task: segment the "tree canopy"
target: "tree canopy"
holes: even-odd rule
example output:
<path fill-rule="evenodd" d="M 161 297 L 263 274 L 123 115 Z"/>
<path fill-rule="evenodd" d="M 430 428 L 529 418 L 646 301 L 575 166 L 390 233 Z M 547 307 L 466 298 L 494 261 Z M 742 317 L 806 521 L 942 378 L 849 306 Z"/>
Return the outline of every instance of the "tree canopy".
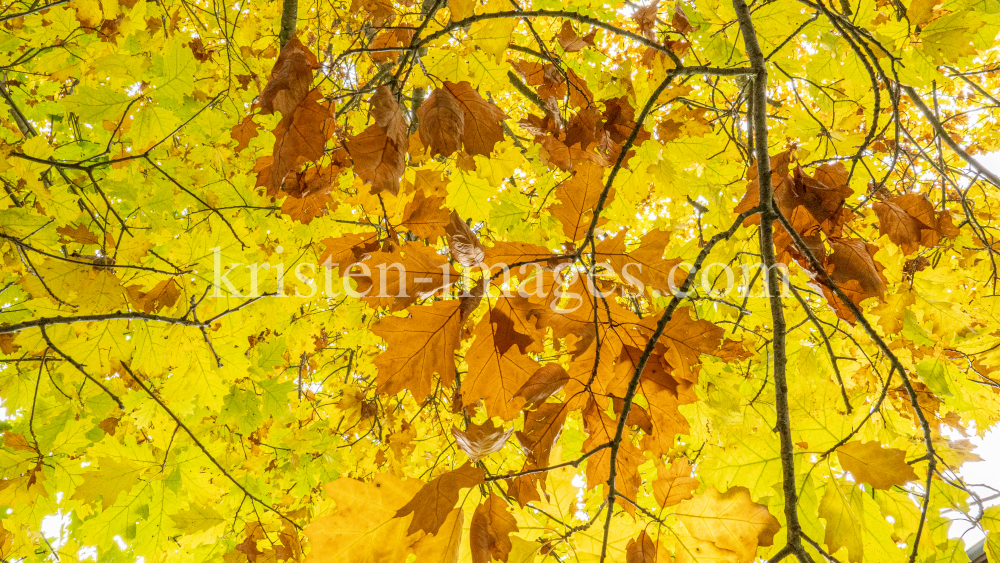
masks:
<path fill-rule="evenodd" d="M 948 537 L 954 518 L 986 532 L 989 561 L 1000 563 L 1000 507 L 988 507 L 996 492 L 962 480 L 957 470 L 977 457 L 969 440 L 1000 419 L 1000 299 L 997 295 L 1000 178 L 976 157 L 1000 150 L 1000 1 L 991 0 L 691 0 L 637 3 L 627 0 L 333 0 L 270 2 L 187 0 L 16 0 L 0 8 L 0 183 L 0 294 L 0 558 L 4 561 L 223 561 L 227 563 L 582 562 L 967 562 L 962 539 Z"/>

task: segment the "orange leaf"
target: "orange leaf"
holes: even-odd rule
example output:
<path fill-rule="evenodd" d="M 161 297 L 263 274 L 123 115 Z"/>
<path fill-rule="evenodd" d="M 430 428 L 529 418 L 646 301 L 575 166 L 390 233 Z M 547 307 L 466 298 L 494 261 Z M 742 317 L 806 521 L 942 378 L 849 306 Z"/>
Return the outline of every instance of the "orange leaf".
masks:
<path fill-rule="evenodd" d="M 408 529 L 409 535 L 421 530 L 429 534 L 436 534 L 454 508 L 459 498 L 459 491 L 464 488 L 474 487 L 484 483 L 484 470 L 467 463 L 458 469 L 444 474 L 426 483 L 408 503 L 396 512 L 397 519 L 413 513 L 413 519 Z"/>
<path fill-rule="evenodd" d="M 447 227 L 451 220 L 447 209 L 443 208 L 444 198 L 436 196 L 428 197 L 422 191 L 418 191 L 412 201 L 406 205 L 401 225 L 421 238 L 431 239 L 445 235 Z"/>
<path fill-rule="evenodd" d="M 492 151 L 496 143 L 503 140 L 502 120 L 510 118 L 493 103 L 484 99 L 469 83 L 464 81 L 456 84 L 449 82 L 444 82 L 444 88 L 455 100 L 462 109 L 464 125 L 461 137 L 465 152 L 471 155 L 481 155 L 488 156 Z"/>
<path fill-rule="evenodd" d="M 572 177 L 561 184 L 556 190 L 556 195 L 561 203 L 550 208 L 551 214 L 561 222 L 563 232 L 570 240 L 575 242 L 584 238 L 590 225 L 593 210 L 597 203 L 604 189 L 603 179 L 605 170 L 600 166 L 590 163 L 586 163 L 579 167 Z M 609 191 L 608 202 L 612 199 L 613 192 Z"/>
<path fill-rule="evenodd" d="M 668 508 L 692 497 L 692 493 L 700 486 L 700 482 L 690 476 L 691 472 L 691 467 L 688 459 L 683 457 L 674 460 L 670 465 L 657 465 L 657 479 L 652 483 L 654 496 L 658 505 L 662 508 Z"/>
<path fill-rule="evenodd" d="M 485 502 L 476 509 L 471 522 L 469 531 L 471 552 L 473 563 L 490 563 L 491 557 L 498 561 L 507 561 L 512 547 L 509 535 L 518 531 L 518 527 L 515 518 L 508 512 L 506 503 L 492 492 Z"/>
<path fill-rule="evenodd" d="M 565 369 L 557 363 L 553 362 L 542 366 L 527 380 L 514 396 L 525 398 L 525 409 L 536 408 L 543 404 L 546 399 L 563 388 L 569 380 L 569 376 Z"/>
<path fill-rule="evenodd" d="M 440 155 L 449 156 L 458 150 L 465 130 L 465 111 L 452 94 L 448 90 L 437 88 L 430 94 L 417 111 L 420 139 L 423 144 L 430 147 L 433 156 Z"/>
<path fill-rule="evenodd" d="M 408 388 L 417 402 L 423 401 L 434 390 L 433 375 L 438 374 L 443 386 L 450 386 L 454 378 L 455 367 L 454 352 L 458 348 L 461 324 L 458 300 L 437 302 L 430 306 L 411 307 L 409 317 L 385 317 L 371 329 L 373 333 L 386 340 L 386 349 L 374 360 L 379 372 L 377 378 L 379 392 L 393 395 Z"/>

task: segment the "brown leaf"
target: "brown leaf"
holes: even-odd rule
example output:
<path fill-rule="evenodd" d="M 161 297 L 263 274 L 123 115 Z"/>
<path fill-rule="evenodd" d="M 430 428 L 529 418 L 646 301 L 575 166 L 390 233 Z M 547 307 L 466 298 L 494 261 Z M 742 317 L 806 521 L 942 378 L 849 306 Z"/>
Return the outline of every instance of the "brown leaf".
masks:
<path fill-rule="evenodd" d="M 68 225 L 56 228 L 56 232 L 61 235 L 60 242 L 75 242 L 80 244 L 91 245 L 99 244 L 99 240 L 98 236 L 90 232 L 86 226 L 82 224 L 74 226 Z"/>
<path fill-rule="evenodd" d="M 669 561 L 669 556 L 658 542 L 654 542 L 644 529 L 640 532 L 638 537 L 634 539 L 630 539 L 626 547 L 625 563 L 657 563 L 662 560 Z"/>
<path fill-rule="evenodd" d="M 930 247 L 937 245 L 941 238 L 957 236 L 958 232 L 951 220 L 951 215 L 946 211 L 935 212 L 933 205 L 924 194 L 905 194 L 874 203 L 872 207 L 879 219 L 879 231 L 895 243 L 901 246 L 907 254 L 914 252 L 921 246 Z"/>
<path fill-rule="evenodd" d="M 447 209 L 443 208 L 444 198 L 436 196 L 428 197 L 422 191 L 418 191 L 412 201 L 406 205 L 401 225 L 412 232 L 420 238 L 433 239 L 446 234 L 446 229 L 451 220 Z"/>
<path fill-rule="evenodd" d="M 386 316 L 371 328 L 372 332 L 386 340 L 386 350 L 373 360 L 378 370 L 378 392 L 394 395 L 408 388 L 417 402 L 423 401 L 434 389 L 433 375 L 437 374 L 444 386 L 449 387 L 454 380 L 455 363 L 454 352 L 458 347 L 462 321 L 459 309 L 459 300 L 439 301 L 429 306 L 410 307 L 410 317 Z"/>
<path fill-rule="evenodd" d="M 453 83 L 445 81 L 444 90 L 451 94 L 458 105 L 463 111 L 464 126 L 461 137 L 465 152 L 471 155 L 481 155 L 488 156 L 492 151 L 495 144 L 503 140 L 502 120 L 510 118 L 493 103 L 484 99 L 468 82 Z"/>
<path fill-rule="evenodd" d="M 261 114 L 271 114 L 276 110 L 285 115 L 292 113 L 302 102 L 310 91 L 313 78 L 313 70 L 318 67 L 316 57 L 299 40 L 295 35 L 284 45 L 271 73 L 271 77 L 260 96 Z"/>
<path fill-rule="evenodd" d="M 172 307 L 177 301 L 180 296 L 180 289 L 177 284 L 173 279 L 167 279 L 156 284 L 150 291 L 146 292 L 141 291 L 141 286 L 133 285 L 126 288 L 128 296 L 134 305 L 139 309 L 148 314 L 166 308 Z"/>
<path fill-rule="evenodd" d="M 479 241 L 475 232 L 459 216 L 456 211 L 450 213 L 449 223 L 446 229 L 450 254 L 455 261 L 467 268 L 477 266 L 482 263 L 486 256 L 485 249 Z"/>
<path fill-rule="evenodd" d="M 319 192 L 299 198 L 291 196 L 287 197 L 283 202 L 281 208 L 281 213 L 287 215 L 293 220 L 306 224 L 310 223 L 313 219 L 326 215 L 329 211 L 329 207 L 334 201 L 328 193 Z"/>
<path fill-rule="evenodd" d="M 648 39 L 656 41 L 655 27 L 656 25 L 656 15 L 659 5 L 659 0 L 657 0 L 649 5 L 637 7 L 631 16 L 638 24 L 640 33 Z"/>
<path fill-rule="evenodd" d="M 850 471 L 856 481 L 869 484 L 878 489 L 887 490 L 895 486 L 901 486 L 918 478 L 912 467 L 905 462 L 905 451 L 892 448 L 885 448 L 877 441 L 869 442 L 853 441 L 837 448 L 838 459 L 845 470 Z"/>
<path fill-rule="evenodd" d="M 692 33 L 698 29 L 691 25 L 679 1 L 675 6 L 671 21 L 672 27 L 678 32 L 684 34 Z"/>
<path fill-rule="evenodd" d="M 371 115 L 376 122 L 360 134 L 348 138 L 345 145 L 354 163 L 354 171 L 365 183 L 370 184 L 372 193 L 376 194 L 385 191 L 397 196 L 399 189 L 399 180 L 405 169 L 405 156 L 408 146 L 407 126 L 403 114 L 391 92 L 387 86 L 381 86 L 370 101 L 372 106 Z"/>
<path fill-rule="evenodd" d="M 459 149 L 465 129 L 465 111 L 455 98 L 448 90 L 437 88 L 430 94 L 417 111 L 420 139 L 423 144 L 430 147 L 432 156 L 440 155 L 449 156 Z"/>
<path fill-rule="evenodd" d="M 560 203 L 550 208 L 551 214 L 561 222 L 563 232 L 570 241 L 578 241 L 584 238 L 590 225 L 593 210 L 596 206 L 604 189 L 604 168 L 591 163 L 586 163 L 579 167 L 572 177 L 560 184 L 556 191 L 556 195 Z M 607 201 L 612 200 L 612 193 L 610 189 Z"/>
<path fill-rule="evenodd" d="M 484 503 L 477 507 L 470 524 L 470 544 L 473 563 L 490 563 L 491 558 L 500 561 L 507 561 L 512 547 L 509 535 L 519 530 L 515 519 L 507 509 L 507 503 L 495 494 L 491 493 Z"/>
<path fill-rule="evenodd" d="M 489 455 L 501 450 L 513 432 L 513 428 L 505 431 L 502 426 L 496 428 L 491 419 L 487 419 L 482 425 L 470 424 L 468 430 L 463 431 L 453 426 L 451 431 L 459 448 L 469 456 L 470 463 L 475 463 Z"/>
<path fill-rule="evenodd" d="M 654 497 L 661 508 L 668 508 L 692 497 L 692 493 L 701 485 L 698 480 L 691 477 L 691 467 L 687 458 L 682 457 L 674 460 L 669 466 L 657 464 L 657 480 L 652 482 Z"/>
<path fill-rule="evenodd" d="M 537 408 L 544 403 L 546 399 L 563 388 L 569 380 L 569 376 L 565 369 L 555 362 L 543 365 L 528 379 L 514 396 L 525 398 L 525 409 Z"/>
<path fill-rule="evenodd" d="M 231 138 L 237 141 L 237 145 L 234 149 L 237 153 L 249 147 L 249 141 L 258 135 L 259 129 L 258 125 L 252 120 L 252 115 L 248 114 L 240 123 L 233 127 L 230 133 Z"/>
<path fill-rule="evenodd" d="M 570 21 L 564 21 L 560 32 L 557 36 L 557 40 L 566 52 L 577 52 L 589 46 L 593 46 L 596 33 L 596 29 L 586 36 L 581 38 L 577 34 Z"/>
<path fill-rule="evenodd" d="M 516 396 L 517 392 L 538 368 L 537 362 L 513 347 L 512 333 L 504 318 L 491 314 L 480 320 L 475 330 L 473 342 L 466 355 L 469 370 L 462 382 L 463 399 L 466 404 L 470 404 L 480 399 L 484 400 L 486 411 L 490 416 L 498 416 L 507 422 L 517 417 L 524 402 L 524 398 Z"/>
<path fill-rule="evenodd" d="M 828 272 L 835 283 L 842 289 L 849 299 L 857 305 L 862 301 L 871 297 L 883 298 L 886 288 L 886 279 L 881 275 L 882 266 L 873 259 L 877 248 L 859 239 L 847 239 L 831 238 L 827 240 L 833 249 L 832 254 L 828 257 L 826 267 Z"/>
<path fill-rule="evenodd" d="M 773 544 L 773 536 L 781 530 L 778 520 L 770 514 L 765 506 L 753 502 L 747 489 L 740 487 L 732 487 L 725 493 L 719 494 L 715 488 L 708 488 L 704 493 L 678 505 L 676 512 L 677 518 L 695 538 L 712 543 L 719 549 L 732 551 L 736 553 L 740 562 L 749 563 L 754 560 L 758 546 L 769 546 Z"/>
<path fill-rule="evenodd" d="M 467 463 L 460 468 L 446 473 L 426 483 L 410 501 L 396 512 L 397 519 L 413 513 L 413 519 L 408 529 L 408 535 L 422 530 L 429 534 L 436 534 L 454 508 L 459 498 L 459 491 L 464 488 L 474 487 L 484 483 L 484 470 Z"/>
<path fill-rule="evenodd" d="M 275 142 L 270 166 L 258 175 L 257 185 L 269 187 L 269 195 L 279 188 L 287 175 L 307 162 L 316 160 L 323 156 L 326 142 L 325 123 L 331 116 L 330 110 L 319 103 L 321 96 L 320 90 L 312 90 L 291 113 L 283 113 L 283 117 L 274 130 Z"/>
<path fill-rule="evenodd" d="M 515 434 L 527 458 L 525 467 L 547 467 L 552 448 L 560 434 L 569 410 L 567 403 L 544 403 L 538 409 L 525 413 L 524 429 Z"/>

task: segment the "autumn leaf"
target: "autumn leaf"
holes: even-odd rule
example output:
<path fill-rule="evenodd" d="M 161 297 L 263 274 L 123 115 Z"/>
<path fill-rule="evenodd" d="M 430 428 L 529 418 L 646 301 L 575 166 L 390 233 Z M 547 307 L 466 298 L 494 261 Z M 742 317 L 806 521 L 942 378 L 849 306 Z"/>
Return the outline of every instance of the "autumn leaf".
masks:
<path fill-rule="evenodd" d="M 507 509 L 507 503 L 495 494 L 491 493 L 484 503 L 478 506 L 475 511 L 470 526 L 470 544 L 473 563 L 489 563 L 491 558 L 500 561 L 508 561 L 513 546 L 509 535 L 519 530 L 515 519 Z"/>
<path fill-rule="evenodd" d="M 465 130 L 465 111 L 448 89 L 436 88 L 423 103 L 417 113 L 420 137 L 424 145 L 430 147 L 432 155 L 438 155 L 449 156 L 459 149 Z"/>
<path fill-rule="evenodd" d="M 354 163 L 354 171 L 365 183 L 371 185 L 373 194 L 385 191 L 394 195 L 398 194 L 399 182 L 405 167 L 405 156 L 408 146 L 407 126 L 403 114 L 390 90 L 384 86 L 379 88 L 370 100 L 371 108 L 371 115 L 375 122 L 358 135 L 349 137 L 344 144 Z"/>
<path fill-rule="evenodd" d="M 469 456 L 469 462 L 474 463 L 491 454 L 501 450 L 513 432 L 513 428 L 505 431 L 502 427 L 495 427 L 491 419 L 480 425 L 470 424 L 468 429 L 464 431 L 452 426 L 451 431 L 459 448 Z"/>
<path fill-rule="evenodd" d="M 446 229 L 450 254 L 455 261 L 466 267 L 472 267 L 480 265 L 485 257 L 485 250 L 474 231 L 459 216 L 456 212 L 452 211 Z"/>
<path fill-rule="evenodd" d="M 413 518 L 408 530 L 409 535 L 421 530 L 429 534 L 437 534 L 442 525 L 455 506 L 459 498 L 459 491 L 464 488 L 469 488 L 483 483 L 484 474 L 482 469 L 471 465 L 467 463 L 460 468 L 446 473 L 426 483 L 409 502 L 396 512 L 397 518 L 412 514 Z"/>
<path fill-rule="evenodd" d="M 676 510 L 677 518 L 695 538 L 712 543 L 719 549 L 735 552 L 739 561 L 749 563 L 755 558 L 758 546 L 772 546 L 774 536 L 780 529 L 779 522 L 768 511 L 766 507 L 752 501 L 748 491 L 741 487 L 734 487 L 721 494 L 713 488 L 708 488 L 705 492 L 679 504 Z"/>
<path fill-rule="evenodd" d="M 656 563 L 662 560 L 668 560 L 666 555 L 658 542 L 654 542 L 644 529 L 640 532 L 638 537 L 629 541 L 626 547 L 626 555 L 625 559 L 626 563 Z"/>
<path fill-rule="evenodd" d="M 566 52 L 576 52 L 586 48 L 588 46 L 593 46 L 596 34 L 596 29 L 591 31 L 589 34 L 583 37 L 578 36 L 570 21 L 564 21 L 557 38 L 559 43 Z"/>
<path fill-rule="evenodd" d="M 454 352 L 458 348 L 461 326 L 460 305 L 459 301 L 440 302 L 434 307 L 417 307 L 412 310 L 409 317 L 386 317 L 372 329 L 375 334 L 386 339 L 386 350 L 375 359 L 375 364 L 378 368 L 378 383 L 380 392 L 392 394 L 408 389 L 417 400 L 422 400 L 433 391 L 433 377 L 436 373 L 443 384 L 449 385 L 454 378 Z"/>
<path fill-rule="evenodd" d="M 443 90 L 450 94 L 463 113 L 463 120 L 464 126 L 460 135 L 465 152 L 471 155 L 490 155 L 496 143 L 503 140 L 502 120 L 509 119 L 507 115 L 491 102 L 484 99 L 469 83 L 464 81 L 457 83 L 445 82 Z"/>
<path fill-rule="evenodd" d="M 886 448 L 877 442 L 870 442 L 852 441 L 837 448 L 838 459 L 844 469 L 850 472 L 858 482 L 867 483 L 878 489 L 888 489 L 918 479 L 912 467 L 905 462 L 905 452 L 894 448 Z"/>
<path fill-rule="evenodd" d="M 563 367 L 555 363 L 549 363 L 538 368 L 517 392 L 515 396 L 525 398 L 525 409 L 533 409 L 544 403 L 546 399 L 561 390 L 569 380 L 569 376 Z"/>
<path fill-rule="evenodd" d="M 686 458 L 678 458 L 668 465 L 657 465 L 657 480 L 653 481 L 653 491 L 657 504 L 662 508 L 673 506 L 692 497 L 692 492 L 700 487 L 700 481 L 691 477 L 691 466 Z"/>

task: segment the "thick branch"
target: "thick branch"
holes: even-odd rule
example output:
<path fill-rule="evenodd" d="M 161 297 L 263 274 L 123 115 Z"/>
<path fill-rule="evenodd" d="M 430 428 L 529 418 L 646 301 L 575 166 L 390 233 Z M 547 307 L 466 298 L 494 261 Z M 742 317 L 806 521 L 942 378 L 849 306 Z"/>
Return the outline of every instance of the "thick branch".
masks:
<path fill-rule="evenodd" d="M 758 43 L 757 36 L 748 6 L 744 0 L 734 0 L 733 3 L 749 60 L 755 71 L 751 92 L 753 112 L 751 116 L 755 147 L 761 208 L 761 224 L 759 230 L 761 255 L 766 271 L 765 289 L 768 294 L 772 320 L 773 367 L 775 390 L 776 430 L 779 435 L 782 470 L 782 483 L 787 530 L 787 541 L 793 553 L 803 562 L 811 559 L 801 545 L 801 530 L 797 510 L 797 491 L 795 481 L 794 447 L 791 434 L 788 400 L 786 341 L 787 330 L 780 292 L 781 274 L 777 267 L 773 237 L 773 222 L 778 214 L 774 200 L 771 176 L 766 105 L 767 76 L 766 61 Z"/>

